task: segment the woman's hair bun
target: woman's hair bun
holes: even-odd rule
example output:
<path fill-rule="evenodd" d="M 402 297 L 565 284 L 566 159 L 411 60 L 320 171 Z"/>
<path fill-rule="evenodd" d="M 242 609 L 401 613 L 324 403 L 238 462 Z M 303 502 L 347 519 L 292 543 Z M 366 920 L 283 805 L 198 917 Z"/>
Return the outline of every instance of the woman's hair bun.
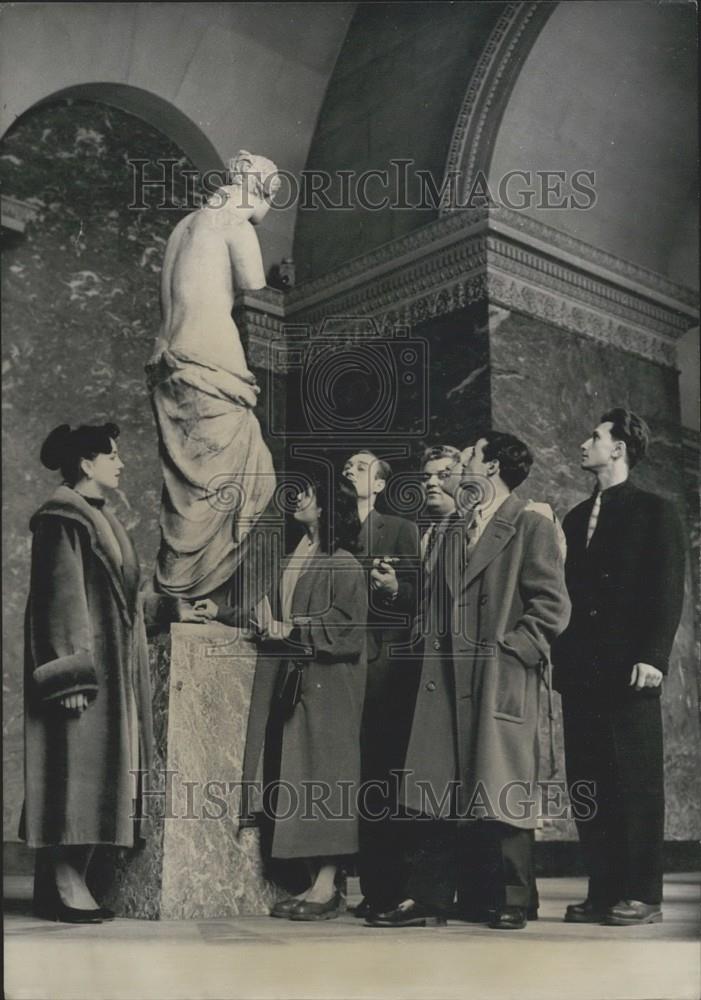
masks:
<path fill-rule="evenodd" d="M 72 432 L 68 424 L 63 424 L 51 431 L 42 445 L 40 453 L 40 460 L 47 469 L 54 471 L 62 467 L 65 461 L 69 448 Z"/>

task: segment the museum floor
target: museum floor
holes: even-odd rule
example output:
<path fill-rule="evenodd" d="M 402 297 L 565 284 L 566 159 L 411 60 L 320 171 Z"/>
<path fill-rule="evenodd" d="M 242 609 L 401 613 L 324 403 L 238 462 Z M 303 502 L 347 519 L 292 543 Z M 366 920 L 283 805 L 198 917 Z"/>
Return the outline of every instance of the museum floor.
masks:
<path fill-rule="evenodd" d="M 405 1000 L 424 998 L 487 1000 L 618 1000 L 697 998 L 701 995 L 701 952 L 699 948 L 699 901 L 701 897 L 701 875 L 674 874 L 665 879 L 665 922 L 637 929 L 566 925 L 561 920 L 566 903 L 583 898 L 583 879 L 539 879 L 541 902 L 540 919 L 519 932 L 500 932 L 456 922 L 439 929 L 375 930 L 364 926 L 349 914 L 326 923 L 306 924 L 260 917 L 178 922 L 150 922 L 124 919 L 96 926 L 81 927 L 48 923 L 29 916 L 31 880 L 24 876 L 5 878 L 5 995 L 12 1000 L 128 1000 L 221 1000 L 235 998 L 398 998 Z"/>

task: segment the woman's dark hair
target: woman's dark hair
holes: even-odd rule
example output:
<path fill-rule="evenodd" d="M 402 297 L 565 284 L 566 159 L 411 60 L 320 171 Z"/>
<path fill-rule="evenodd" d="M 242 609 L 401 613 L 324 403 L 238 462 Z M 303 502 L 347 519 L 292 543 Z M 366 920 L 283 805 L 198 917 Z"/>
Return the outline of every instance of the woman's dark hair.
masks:
<path fill-rule="evenodd" d="M 609 422 L 613 424 L 610 432 L 612 439 L 623 441 L 626 445 L 626 455 L 629 468 L 633 468 L 647 453 L 650 435 L 649 427 L 645 421 L 632 411 L 618 406 L 602 414 L 601 423 Z"/>
<path fill-rule="evenodd" d="M 110 454 L 112 450 L 112 442 L 120 435 L 119 427 L 111 422 L 101 426 L 83 425 L 72 431 L 68 424 L 61 425 L 52 430 L 41 447 L 40 460 L 45 467 L 53 471 L 60 470 L 65 482 L 73 487 L 82 477 L 81 463 L 83 459 L 92 460 L 99 454 Z"/>
<path fill-rule="evenodd" d="M 483 458 L 485 462 L 499 460 L 499 473 L 500 477 L 507 487 L 512 490 L 519 486 L 527 477 L 533 462 L 533 456 L 528 447 L 522 441 L 510 434 L 491 430 L 479 436 L 486 441 L 483 450 Z"/>
<path fill-rule="evenodd" d="M 357 496 L 351 484 L 343 479 L 338 479 L 332 484 L 322 476 L 313 475 L 310 479 L 311 486 L 314 492 L 316 504 L 321 509 L 319 530 L 320 538 L 320 548 L 327 553 L 333 553 L 340 547 L 352 553 L 358 550 L 358 538 L 361 527 L 357 509 Z"/>

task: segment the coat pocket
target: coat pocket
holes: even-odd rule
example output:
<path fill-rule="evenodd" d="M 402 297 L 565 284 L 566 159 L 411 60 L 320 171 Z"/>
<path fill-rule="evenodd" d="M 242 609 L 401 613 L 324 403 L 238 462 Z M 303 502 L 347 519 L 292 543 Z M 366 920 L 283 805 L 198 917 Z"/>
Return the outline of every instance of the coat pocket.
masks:
<path fill-rule="evenodd" d="M 494 717 L 508 721 L 522 723 L 525 715 L 527 676 L 527 669 L 516 655 L 508 652 L 499 646 L 496 661 L 496 684 Z"/>

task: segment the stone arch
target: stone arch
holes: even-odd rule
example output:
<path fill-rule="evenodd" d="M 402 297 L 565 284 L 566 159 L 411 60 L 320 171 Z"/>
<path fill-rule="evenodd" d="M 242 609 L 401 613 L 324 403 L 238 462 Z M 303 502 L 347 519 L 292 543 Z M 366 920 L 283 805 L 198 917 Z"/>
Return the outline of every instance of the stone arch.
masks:
<path fill-rule="evenodd" d="M 137 116 L 173 141 L 201 172 L 223 169 L 225 163 L 210 140 L 192 120 L 173 104 L 156 94 L 135 86 L 111 82 L 95 82 L 75 85 L 60 90 L 43 98 L 26 110 L 25 114 L 59 100 L 72 98 L 99 102 Z"/>
<path fill-rule="evenodd" d="M 507 172 L 516 168 L 534 174 L 539 170 L 563 170 L 569 179 L 578 170 L 595 172 L 596 201 L 583 209 L 550 205 L 537 197 L 522 213 L 608 252 L 691 287 L 697 283 L 697 124 L 695 13 L 685 5 L 613 2 L 604 4 L 584 1 L 577 4 L 557 4 L 527 53 L 496 126 L 487 178 L 493 194 Z"/>
<path fill-rule="evenodd" d="M 506 7 L 493 29 L 470 79 L 454 129 L 446 161 L 445 178 L 457 177 L 458 189 L 453 192 L 449 183 L 445 188 L 440 209 L 441 215 L 455 209 L 455 199 L 459 205 L 464 199 L 462 193 L 468 190 L 479 173 L 488 174 L 499 126 L 516 80 L 535 42 L 557 4 L 549 2 L 511 2 Z"/>

